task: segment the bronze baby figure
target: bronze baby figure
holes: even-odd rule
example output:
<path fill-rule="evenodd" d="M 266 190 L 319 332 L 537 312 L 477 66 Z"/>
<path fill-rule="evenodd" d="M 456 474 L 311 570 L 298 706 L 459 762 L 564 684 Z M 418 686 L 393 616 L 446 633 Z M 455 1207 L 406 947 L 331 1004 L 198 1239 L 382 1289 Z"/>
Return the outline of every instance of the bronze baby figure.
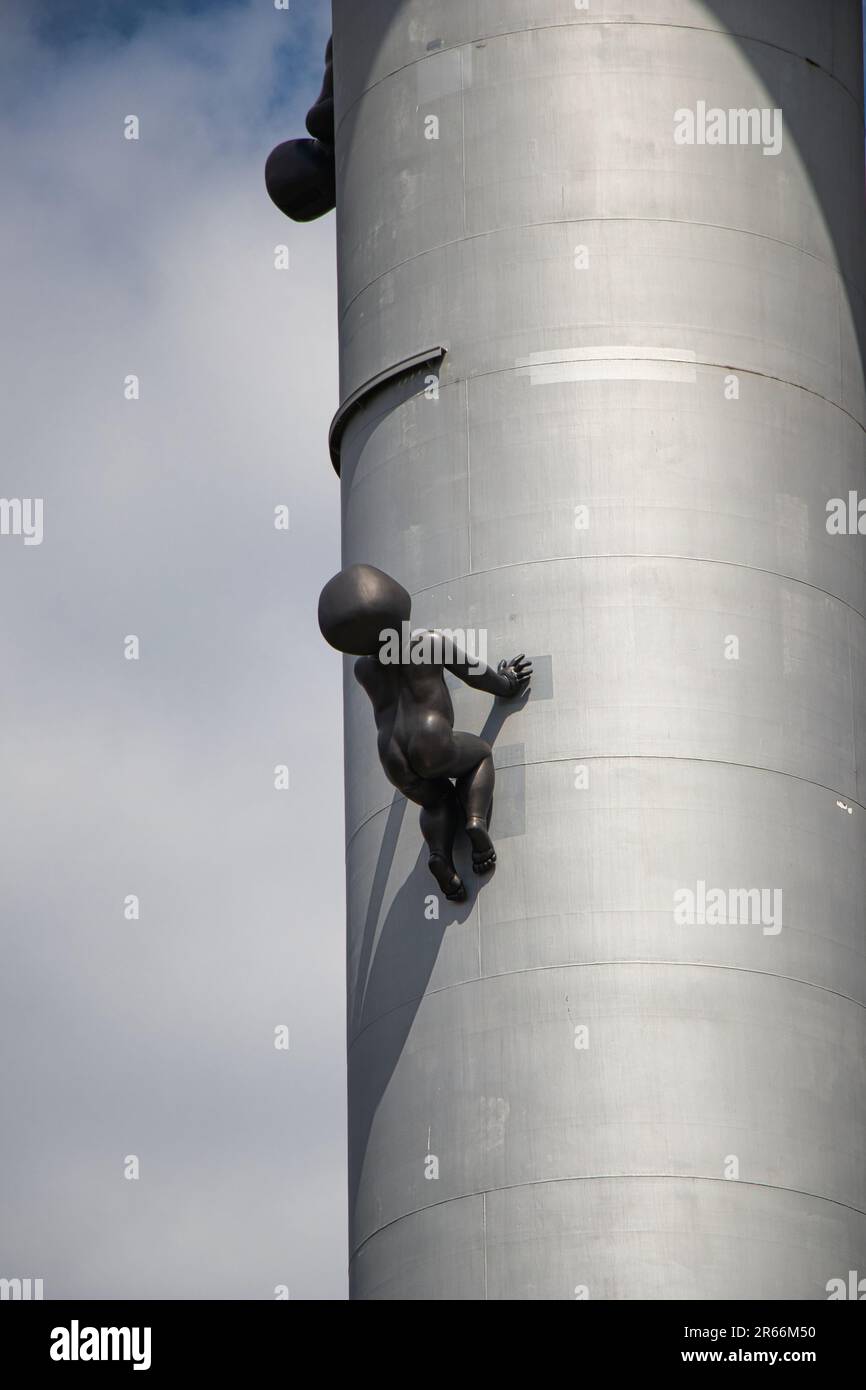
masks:
<path fill-rule="evenodd" d="M 421 806 L 420 826 L 429 850 L 429 867 L 444 895 L 451 900 L 465 899 L 466 889 L 453 863 L 453 843 L 462 813 L 472 849 L 473 867 L 477 875 L 489 871 L 497 859 L 489 829 L 495 775 L 491 747 L 477 735 L 453 730 L 454 711 L 444 677 L 448 670 L 472 687 L 509 700 L 525 694 L 533 669 L 523 655 L 500 662 L 496 671 L 469 656 L 444 633 L 414 631 L 410 655 L 403 644 L 395 658 L 395 635 L 406 634 L 411 612 L 411 596 L 396 580 L 372 566 L 356 564 L 337 574 L 322 588 L 317 615 L 323 636 L 336 650 L 358 656 L 353 672 L 372 702 L 378 733 L 378 753 L 386 776 L 408 799 Z"/>

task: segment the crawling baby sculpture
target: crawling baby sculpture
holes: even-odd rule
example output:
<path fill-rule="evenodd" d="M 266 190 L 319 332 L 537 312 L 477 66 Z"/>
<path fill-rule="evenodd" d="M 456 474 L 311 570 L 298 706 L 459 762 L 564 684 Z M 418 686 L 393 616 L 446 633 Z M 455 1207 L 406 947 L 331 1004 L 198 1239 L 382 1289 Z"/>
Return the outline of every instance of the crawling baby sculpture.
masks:
<path fill-rule="evenodd" d="M 448 670 L 472 687 L 506 699 L 520 697 L 528 688 L 533 668 L 523 655 L 501 662 L 495 671 L 471 658 L 440 633 L 425 633 L 409 661 L 387 659 L 386 636 L 404 631 L 411 614 L 411 596 L 396 580 L 370 565 L 352 565 L 327 582 L 320 596 L 318 615 L 322 634 L 336 650 L 358 656 L 353 672 L 372 702 L 378 733 L 378 754 L 387 777 L 407 798 L 421 806 L 420 826 L 429 850 L 429 868 L 447 899 L 463 900 L 466 889 L 453 863 L 453 842 L 462 815 L 472 848 L 473 866 L 478 875 L 490 870 L 497 859 L 489 829 L 495 775 L 491 747 L 477 735 L 453 730 L 454 711 L 444 677 Z"/>

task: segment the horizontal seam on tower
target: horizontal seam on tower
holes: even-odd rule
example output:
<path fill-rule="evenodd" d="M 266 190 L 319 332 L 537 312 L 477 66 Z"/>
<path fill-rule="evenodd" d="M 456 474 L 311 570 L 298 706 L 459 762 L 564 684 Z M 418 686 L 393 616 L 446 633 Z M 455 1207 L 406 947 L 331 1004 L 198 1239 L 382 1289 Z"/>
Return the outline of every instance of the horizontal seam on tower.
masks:
<path fill-rule="evenodd" d="M 574 762 L 609 761 L 631 761 L 690 762 L 755 771 L 772 776 L 786 777 L 809 786 L 824 790 L 835 796 L 846 798 L 866 812 L 866 806 L 850 794 L 792 772 L 760 765 L 741 763 L 729 760 L 705 758 L 696 756 L 669 754 L 642 754 L 604 753 L 600 754 L 575 754 L 564 757 L 529 759 L 505 766 L 510 767 L 543 766 Z M 388 812 L 397 800 L 409 805 L 406 797 L 398 793 L 391 802 L 372 811 L 356 826 L 347 839 L 345 849 L 347 853 L 355 838 L 373 819 Z M 506 767 L 496 767 L 497 772 L 505 771 Z"/>
<path fill-rule="evenodd" d="M 413 591 L 412 597 L 431 592 L 449 585 L 475 578 L 512 569 L 552 563 L 579 562 L 598 560 L 672 560 L 681 562 L 724 566 L 754 573 L 764 574 L 777 579 L 806 587 L 829 598 L 866 622 L 866 614 L 840 596 L 804 579 L 740 561 L 727 560 L 705 556 L 693 556 L 670 553 L 648 552 L 599 552 L 591 554 L 547 556 L 515 561 L 483 569 L 467 571 Z"/>
<path fill-rule="evenodd" d="M 751 974 L 798 984 L 825 992 L 866 1011 L 866 1003 L 825 985 L 776 972 L 714 962 L 644 958 L 618 959 L 584 961 L 567 961 L 471 977 L 432 989 L 392 1007 L 368 1022 L 347 1043 L 347 1055 L 366 1032 L 399 1011 L 442 993 L 496 980 L 557 970 L 630 965 L 709 969 Z M 638 913 L 644 909 L 633 909 Z"/>
<path fill-rule="evenodd" d="M 610 215 L 606 216 L 578 216 L 504 225 L 466 234 L 426 248 L 398 262 L 381 272 L 359 289 L 339 312 L 338 319 L 340 324 L 357 300 L 386 276 L 424 257 L 463 243 L 506 233 L 544 227 L 578 225 L 595 222 L 602 223 L 629 222 L 654 225 L 678 225 L 724 231 L 768 241 L 789 248 L 815 261 L 837 275 L 849 287 L 866 299 L 866 291 L 849 279 L 839 265 L 790 241 L 748 228 L 743 228 L 723 223 L 707 222 L 695 219 L 664 217 L 646 217 L 638 215 Z"/>
<path fill-rule="evenodd" d="M 800 382 L 756 369 L 732 363 L 718 362 L 696 357 L 689 365 L 736 373 L 778 383 L 803 392 L 837 410 L 851 420 L 854 425 L 866 435 L 866 423 L 860 420 L 843 404 Z M 515 364 L 462 375 L 453 374 L 440 388 L 445 390 L 465 382 L 469 384 L 489 377 L 509 374 L 526 373 L 528 367 Z M 385 418 L 395 407 L 376 415 L 375 420 Z M 556 361 L 544 365 L 558 365 Z M 638 356 L 634 360 L 643 360 Z M 562 358 L 563 362 L 571 359 Z"/>
<path fill-rule="evenodd" d="M 385 73 L 364 89 L 342 113 L 335 129 L 338 134 L 349 115 L 360 103 L 364 97 L 387 81 L 410 68 L 446 52 L 455 52 L 461 49 L 520 35 L 562 29 L 581 29 L 614 27 L 618 26 L 642 29 L 667 29 L 702 34 L 710 34 L 751 43 L 777 51 L 815 68 L 834 82 L 852 99 L 858 111 L 864 110 L 860 94 L 853 92 L 842 79 L 834 73 L 803 54 L 767 40 L 722 28 L 627 19 L 597 20 L 563 22 L 552 24 L 542 24 L 490 34 L 479 34 L 463 42 L 428 51 Z"/>
<path fill-rule="evenodd" d="M 430 1203 L 402 1214 L 385 1223 L 365 1237 L 350 1255 L 350 1265 L 368 1242 L 392 1226 L 411 1217 L 448 1204 L 497 1193 L 567 1182 L 616 1181 L 623 1180 L 668 1180 L 686 1182 L 719 1182 L 736 1187 L 749 1187 L 807 1197 L 811 1199 L 830 1203 L 866 1217 L 866 1211 L 843 1201 L 805 1190 L 751 1180 L 729 1179 L 697 1174 L 647 1173 L 612 1173 L 579 1175 L 542 1179 L 521 1183 L 511 1184 L 469 1192 Z"/>

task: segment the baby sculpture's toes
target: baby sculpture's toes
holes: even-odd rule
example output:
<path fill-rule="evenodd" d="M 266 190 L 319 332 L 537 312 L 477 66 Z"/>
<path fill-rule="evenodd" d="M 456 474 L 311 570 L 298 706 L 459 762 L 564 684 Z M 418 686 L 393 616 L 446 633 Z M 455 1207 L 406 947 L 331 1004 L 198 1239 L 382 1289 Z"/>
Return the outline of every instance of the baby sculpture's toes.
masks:
<path fill-rule="evenodd" d="M 469 819 L 466 824 L 466 828 L 472 847 L 473 868 L 476 874 L 483 874 L 492 869 L 496 861 L 496 853 L 485 822 L 479 819 Z"/>
<path fill-rule="evenodd" d="M 434 853 L 428 860 L 428 866 L 442 892 L 447 899 L 453 901 L 461 901 L 465 899 L 466 893 L 465 887 L 453 864 L 442 856 Z"/>

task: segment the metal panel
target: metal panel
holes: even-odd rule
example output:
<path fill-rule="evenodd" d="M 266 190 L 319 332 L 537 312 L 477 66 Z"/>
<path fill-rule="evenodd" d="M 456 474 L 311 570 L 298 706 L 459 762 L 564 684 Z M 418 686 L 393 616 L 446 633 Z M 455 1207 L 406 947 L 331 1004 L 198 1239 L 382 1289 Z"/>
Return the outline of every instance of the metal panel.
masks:
<path fill-rule="evenodd" d="M 443 363 L 360 400 L 341 438 L 344 560 L 375 563 L 408 585 L 419 623 L 486 628 L 491 658 L 524 650 L 544 660 L 527 707 L 510 711 L 463 687 L 455 691 L 456 724 L 494 739 L 498 768 L 492 834 L 502 834 L 496 874 L 464 905 L 439 902 L 424 863 L 416 809 L 394 794 L 378 764 L 368 703 L 347 669 L 346 716 L 351 1258 L 353 1298 L 824 1298 L 826 1281 L 866 1267 L 866 932 L 866 704 L 866 577 L 861 536 L 828 534 L 827 501 L 865 491 L 863 335 L 866 279 L 860 0 L 595 0 L 586 12 L 563 0 L 335 0 L 342 398 L 437 341 L 450 347 Z M 702 100 L 723 107 L 782 107 L 784 148 L 676 146 L 673 112 Z M 680 922 L 674 905 L 710 889 L 780 893 L 778 919 Z M 428 116 L 439 116 L 438 141 L 424 138 Z"/>

